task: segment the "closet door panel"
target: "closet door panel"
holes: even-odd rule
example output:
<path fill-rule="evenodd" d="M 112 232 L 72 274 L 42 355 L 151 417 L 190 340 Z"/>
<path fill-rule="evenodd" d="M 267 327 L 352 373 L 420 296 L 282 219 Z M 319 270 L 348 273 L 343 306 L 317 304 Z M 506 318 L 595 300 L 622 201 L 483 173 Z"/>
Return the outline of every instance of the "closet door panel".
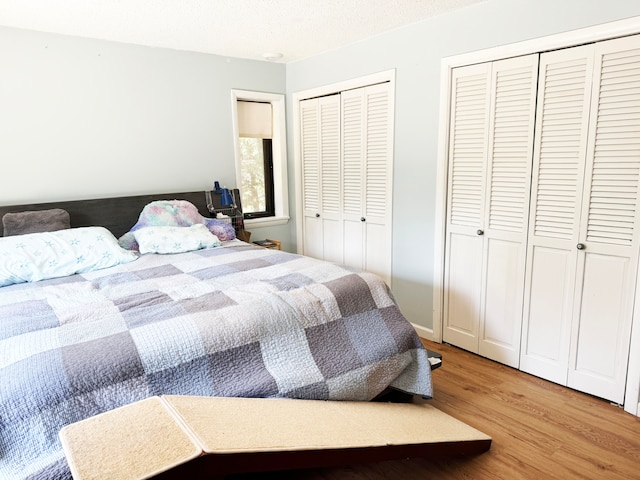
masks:
<path fill-rule="evenodd" d="M 319 132 L 319 112 L 318 99 L 311 99 L 300 102 L 301 155 L 302 171 L 302 203 L 304 228 L 303 247 L 304 254 L 316 258 L 323 258 L 323 242 L 317 240 L 322 238 L 322 227 L 320 217 L 321 206 L 320 193 L 320 160 L 321 154 Z"/>
<path fill-rule="evenodd" d="M 343 134 L 342 141 L 342 163 L 341 167 L 343 192 L 342 205 L 342 210 L 344 217 L 358 222 L 364 210 L 364 164 L 366 152 L 365 136 L 366 132 L 365 115 L 366 107 L 364 89 L 357 89 L 341 93 L 342 110 L 341 117 Z"/>
<path fill-rule="evenodd" d="M 481 237 L 470 235 L 452 233 L 449 237 L 449 247 L 447 251 L 447 268 L 445 281 L 449 286 L 446 293 L 446 302 L 444 306 L 447 313 L 445 327 L 446 336 L 445 341 L 470 351 L 477 353 L 480 307 L 479 303 L 482 290 L 482 241 Z"/>
<path fill-rule="evenodd" d="M 364 232 L 366 243 L 364 255 L 365 270 L 369 272 L 375 273 L 380 276 L 390 285 L 391 260 L 391 256 L 385 253 L 391 250 L 390 240 L 388 240 L 388 232 L 389 228 L 388 225 L 371 222 L 367 220 Z"/>
<path fill-rule="evenodd" d="M 495 62 L 492 64 L 490 112 L 486 188 L 484 263 L 482 310 L 480 319 L 479 354 L 514 367 L 519 365 L 526 249 L 530 191 L 538 65 L 538 54 Z"/>
<path fill-rule="evenodd" d="M 579 219 L 584 177 L 584 161 L 586 153 L 593 56 L 592 45 L 541 54 L 540 61 L 530 216 L 522 339 L 521 370 L 566 385 L 569 360 L 569 344 L 573 311 L 572 296 L 576 278 L 577 245 L 579 241 Z M 556 285 L 555 290 L 548 289 L 548 285 Z"/>
<path fill-rule="evenodd" d="M 343 263 L 344 253 L 341 240 L 343 235 L 342 223 L 338 220 L 332 219 L 325 216 L 322 221 L 322 234 L 320 238 L 322 239 L 322 250 L 323 254 L 322 259 L 330 262 L 339 263 Z"/>
<path fill-rule="evenodd" d="M 341 238 L 340 210 L 341 206 L 340 169 L 341 142 L 340 123 L 340 99 L 339 94 L 300 102 L 303 186 L 304 252 L 307 256 L 341 262 L 343 257 L 341 249 L 342 242 L 335 240 Z"/>
<path fill-rule="evenodd" d="M 322 223 L 313 216 L 306 216 L 303 218 L 304 224 L 304 255 L 320 259 L 324 258 L 324 246 L 322 228 Z"/>
<path fill-rule="evenodd" d="M 391 201 L 393 153 L 392 96 L 389 84 L 384 83 L 363 88 L 342 92 L 342 184 L 343 198 L 342 221 L 345 234 L 344 253 L 344 262 L 348 265 L 380 275 L 389 285 L 391 281 Z"/>
<path fill-rule="evenodd" d="M 487 286 L 484 294 L 479 349 L 478 353 L 489 358 L 514 367 L 518 367 L 519 363 L 520 337 L 521 327 L 523 292 L 524 258 L 526 250 L 521 242 L 486 238 L 486 262 L 483 270 L 484 276 L 484 281 Z"/>
<path fill-rule="evenodd" d="M 364 92 L 366 105 L 365 140 L 366 161 L 364 165 L 364 215 L 367 222 L 374 222 L 380 225 L 387 223 L 390 213 L 390 193 L 392 185 L 392 169 L 393 131 L 391 127 L 391 97 L 388 83 L 365 88 Z"/>
<path fill-rule="evenodd" d="M 516 368 L 519 363 L 520 340 L 529 202 L 538 59 L 538 54 L 456 69 L 453 79 L 449 159 L 449 201 L 447 239 L 445 306 L 445 340 Z M 478 285 L 467 285 L 462 277 L 464 267 L 457 258 L 467 258 L 470 250 L 475 257 L 470 271 Z M 464 307 L 458 307 L 455 302 L 464 302 Z M 460 316 L 464 313 L 470 316 L 465 319 Z M 465 253 L 455 248 L 465 248 Z"/>
<path fill-rule="evenodd" d="M 342 193 L 340 181 L 341 151 L 340 108 L 340 100 L 338 95 L 318 99 L 319 108 L 320 164 L 321 175 L 319 180 L 321 195 L 321 210 L 325 216 L 330 215 L 335 219 L 339 218 L 341 207 L 341 197 Z"/>
<path fill-rule="evenodd" d="M 392 218 L 391 206 L 392 202 L 393 152 L 392 97 L 389 84 L 380 84 L 365 88 L 366 112 L 366 134 L 365 138 L 366 160 L 364 167 L 365 183 L 363 214 L 360 219 L 364 230 L 364 270 L 375 273 L 383 278 L 391 286 Z"/>
<path fill-rule="evenodd" d="M 342 108 L 341 113 L 341 118 L 343 134 L 342 143 L 342 185 L 343 191 L 342 220 L 344 233 L 343 241 L 344 257 L 344 264 L 359 269 L 364 269 L 365 241 L 363 227 L 361 220 L 364 210 L 366 146 L 366 102 L 365 87 L 341 93 Z"/>
<path fill-rule="evenodd" d="M 572 249 L 564 251 L 556 246 L 535 245 L 529 252 L 527 287 L 525 309 L 528 321 L 525 325 L 522 342 L 520 369 L 531 374 L 562 384 L 566 384 L 569 354 L 570 318 L 574 293 L 575 256 Z"/>
<path fill-rule="evenodd" d="M 322 235 L 323 253 L 322 259 L 339 263 L 343 262 L 343 252 L 340 240 L 343 236 L 341 221 L 341 197 L 342 193 L 340 181 L 341 151 L 340 106 L 340 99 L 339 95 L 325 97 L 319 98 L 319 114 L 321 163 L 320 168 L 321 173 L 319 181 L 320 187 Z"/>
<path fill-rule="evenodd" d="M 366 139 L 366 148 L 364 204 L 365 208 L 361 219 L 364 231 L 365 253 L 363 257 L 365 270 L 380 275 L 391 286 L 392 203 L 393 167 L 393 144 L 392 105 L 393 97 L 388 83 L 367 87 L 365 91 L 366 105 L 366 119 L 365 123 Z"/>
<path fill-rule="evenodd" d="M 594 77 L 590 126 L 580 236 L 584 249 L 580 250 L 578 278 L 583 282 L 577 298 L 572 341 L 572 362 L 569 379 L 569 386 L 619 403 L 623 403 L 638 258 L 638 235 L 640 196 L 640 36 L 635 36 L 595 44 Z M 589 354 L 598 351 L 598 360 L 589 358 Z"/>
<path fill-rule="evenodd" d="M 364 269 L 363 258 L 365 253 L 364 248 L 364 232 L 362 224 L 359 219 L 355 220 L 344 219 L 342 222 L 344 234 L 342 241 L 343 243 L 344 255 L 344 263 L 351 267 L 359 269 Z"/>
<path fill-rule="evenodd" d="M 485 191 L 490 91 L 490 63 L 465 67 L 455 68 L 452 80 L 449 149 L 448 190 L 446 237 L 443 340 L 477 353 L 482 285 L 482 268 Z"/>
<path fill-rule="evenodd" d="M 631 267 L 629 258 L 615 256 L 608 254 L 586 253 L 582 273 L 583 281 L 581 287 L 580 304 L 577 310 L 579 321 L 575 327 L 571 364 L 569 371 L 568 386 L 621 404 L 624 399 L 624 376 L 620 376 L 621 365 L 626 375 L 626 358 L 622 359 L 619 352 L 628 352 L 629 333 L 626 327 L 630 320 L 629 315 L 632 303 L 628 286 Z"/>

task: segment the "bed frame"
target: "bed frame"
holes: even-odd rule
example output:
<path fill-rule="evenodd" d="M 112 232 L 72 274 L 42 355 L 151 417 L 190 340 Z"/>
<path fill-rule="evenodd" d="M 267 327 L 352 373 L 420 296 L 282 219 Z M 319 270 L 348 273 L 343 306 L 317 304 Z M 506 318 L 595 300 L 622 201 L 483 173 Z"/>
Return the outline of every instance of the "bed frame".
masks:
<path fill-rule="evenodd" d="M 44 203 L 0 206 L 0 219 L 7 213 L 26 211 L 33 211 L 57 208 L 65 209 L 70 215 L 71 227 L 98 226 L 106 227 L 117 238 L 128 232 L 137 221 L 140 213 L 145 205 L 156 200 L 187 200 L 196 206 L 201 215 L 208 217 L 213 216 L 207 205 L 206 191 L 158 194 L 82 200 Z M 219 210 L 219 195 L 212 194 L 213 207 Z M 0 222 L 0 236 L 4 235 L 2 222 Z"/>

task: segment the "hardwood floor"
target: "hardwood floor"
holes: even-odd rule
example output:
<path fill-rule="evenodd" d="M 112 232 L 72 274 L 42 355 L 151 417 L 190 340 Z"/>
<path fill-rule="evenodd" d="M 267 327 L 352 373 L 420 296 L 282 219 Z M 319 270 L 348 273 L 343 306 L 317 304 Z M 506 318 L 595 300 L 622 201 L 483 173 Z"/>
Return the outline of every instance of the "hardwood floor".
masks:
<path fill-rule="evenodd" d="M 640 479 L 640 419 L 605 401 L 557 385 L 450 346 L 425 341 L 425 346 L 443 354 L 443 366 L 433 372 L 434 397 L 431 401 L 435 407 L 491 436 L 493 441 L 490 451 L 474 457 L 427 459 L 412 459 L 335 468 L 230 476 L 234 480 L 280 479 L 325 480 L 343 479 L 347 480 L 418 479 L 456 480 L 463 479 L 599 479 Z"/>

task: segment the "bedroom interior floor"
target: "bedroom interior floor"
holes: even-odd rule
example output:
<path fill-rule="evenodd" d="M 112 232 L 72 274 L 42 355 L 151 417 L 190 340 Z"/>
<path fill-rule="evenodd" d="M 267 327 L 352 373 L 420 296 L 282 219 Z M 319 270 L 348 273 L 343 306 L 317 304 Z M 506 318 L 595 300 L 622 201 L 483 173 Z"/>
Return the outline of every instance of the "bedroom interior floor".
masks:
<path fill-rule="evenodd" d="M 509 480 L 538 478 L 559 479 L 640 479 L 640 419 L 605 401 L 552 383 L 451 346 L 423 340 L 425 346 L 443 355 L 443 366 L 433 372 L 435 407 L 491 436 L 494 441 L 489 452 L 473 457 L 431 459 L 413 459 L 334 468 L 301 470 L 228 476 L 230 480 L 286 479 L 317 480 L 435 479 L 440 480 L 467 479 L 502 479 Z"/>

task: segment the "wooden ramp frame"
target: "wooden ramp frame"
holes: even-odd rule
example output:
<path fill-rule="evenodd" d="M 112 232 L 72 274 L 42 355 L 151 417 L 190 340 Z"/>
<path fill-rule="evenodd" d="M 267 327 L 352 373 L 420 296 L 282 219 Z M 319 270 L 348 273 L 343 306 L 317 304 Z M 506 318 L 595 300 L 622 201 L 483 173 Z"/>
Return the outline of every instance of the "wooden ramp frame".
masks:
<path fill-rule="evenodd" d="M 173 396 L 149 398 L 66 426 L 60 432 L 60 439 L 75 480 L 102 479 L 187 478 L 221 478 L 232 473 L 335 466 L 414 457 L 467 455 L 485 452 L 490 448 L 492 438 L 425 403 L 344 402 L 307 400 Z"/>

